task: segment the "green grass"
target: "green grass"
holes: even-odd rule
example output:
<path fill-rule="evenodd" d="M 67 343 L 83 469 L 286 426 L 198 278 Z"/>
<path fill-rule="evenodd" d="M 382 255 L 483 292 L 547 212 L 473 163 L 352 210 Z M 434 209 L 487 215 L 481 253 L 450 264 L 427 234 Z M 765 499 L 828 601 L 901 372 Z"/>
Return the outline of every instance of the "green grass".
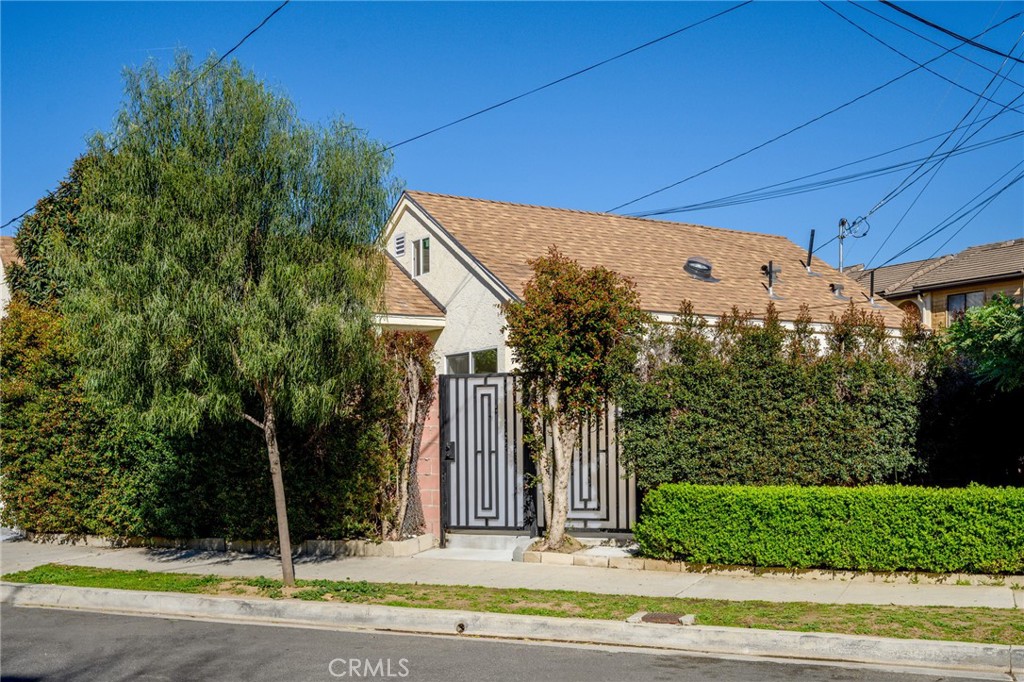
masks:
<path fill-rule="evenodd" d="M 4 575 L 2 579 L 14 582 L 42 584 L 50 584 L 137 590 L 193 593 L 208 592 L 220 584 L 222 578 L 218 576 L 202 576 L 172 573 L 147 572 L 143 570 L 127 571 L 55 564 L 47 564 L 30 570 Z"/>
<path fill-rule="evenodd" d="M 318 580 L 297 580 L 295 588 L 283 588 L 281 581 L 266 578 L 234 579 L 220 577 L 91 568 L 52 564 L 2 576 L 5 581 L 124 589 L 185 592 L 373 604 L 421 608 L 443 608 L 515 614 L 622 620 L 639 611 L 696 614 L 699 625 L 855 634 L 900 638 L 914 638 L 1024 645 L 1024 614 L 1014 609 L 848 605 L 643 597 L 554 590 L 504 589 L 477 587 Z"/>

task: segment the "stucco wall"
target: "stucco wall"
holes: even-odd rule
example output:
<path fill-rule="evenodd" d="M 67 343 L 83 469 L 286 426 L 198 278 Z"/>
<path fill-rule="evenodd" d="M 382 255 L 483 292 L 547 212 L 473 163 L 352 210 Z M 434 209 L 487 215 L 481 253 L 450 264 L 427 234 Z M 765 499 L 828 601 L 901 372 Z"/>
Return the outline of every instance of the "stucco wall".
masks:
<path fill-rule="evenodd" d="M 409 273 L 413 273 L 413 242 L 426 237 L 430 238 L 430 271 L 415 278 L 446 309 L 446 325 L 437 338 L 433 354 L 439 373 L 446 373 L 445 359 L 446 355 L 498 347 L 498 372 L 508 371 L 510 357 L 501 331 L 503 320 L 498 308 L 499 298 L 467 266 L 441 236 L 431 231 L 426 224 L 410 211 L 400 214 L 388 240 L 387 249 Z M 395 251 L 395 237 L 400 234 L 405 234 L 405 254 L 400 256 Z"/>

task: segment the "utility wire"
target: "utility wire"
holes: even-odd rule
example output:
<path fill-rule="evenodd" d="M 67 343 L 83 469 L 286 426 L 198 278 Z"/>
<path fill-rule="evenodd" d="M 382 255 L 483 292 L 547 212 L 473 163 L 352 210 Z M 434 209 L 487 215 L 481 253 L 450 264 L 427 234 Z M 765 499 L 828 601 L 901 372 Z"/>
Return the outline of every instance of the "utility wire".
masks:
<path fill-rule="evenodd" d="M 911 250 L 924 243 L 951 226 L 980 206 L 986 207 L 1017 182 L 1024 178 L 1024 174 L 1019 174 L 1012 180 L 988 197 L 982 200 L 972 208 L 967 208 L 986 192 L 1006 177 L 1022 166 L 1024 166 L 1024 161 L 1020 161 L 1002 175 L 950 214 L 947 218 L 912 242 L 886 261 L 877 267 L 883 267 L 891 263 Z"/>
<path fill-rule="evenodd" d="M 471 119 L 542 91 L 624 57 L 668 39 L 741 8 L 753 2 L 753 0 L 747 0 L 741 3 L 698 21 L 603 60 L 552 81 L 489 106 L 386 147 L 384 151 L 389 151 Z"/>
<path fill-rule="evenodd" d="M 929 259 L 931 259 L 972 222 L 1001 194 L 1014 184 L 1024 178 L 1024 172 L 1016 176 L 1011 182 L 993 196 L 986 200 L 965 223 L 952 234 L 930 254 Z"/>
<path fill-rule="evenodd" d="M 902 24 L 871 9 L 864 4 L 849 0 L 849 4 L 882 20 L 931 44 L 944 49 L 944 45 Z M 994 69 L 984 64 L 958 52 L 954 52 L 953 54 L 963 60 L 991 73 L 997 73 Z M 1024 87 L 1024 83 L 1008 78 L 1009 82 L 1020 87 Z"/>
<path fill-rule="evenodd" d="M 868 262 L 870 264 L 878 255 L 923 194 L 945 161 L 944 159 L 919 175 L 916 174 L 927 164 L 927 160 L 912 171 L 895 189 L 891 191 L 870 210 L 864 218 L 870 217 L 887 203 L 901 194 L 926 176 L 931 170 L 935 172 L 899 220 L 895 223 Z M 996 118 L 1006 112 L 1010 107 L 1024 96 L 1022 92 L 998 111 L 994 116 L 990 118 L 969 136 L 965 129 L 960 139 L 954 146 L 954 151 L 961 145 L 968 141 Z M 981 106 L 971 125 L 975 124 L 984 108 L 980 95 L 958 122 L 957 127 L 961 125 L 977 106 Z M 997 72 L 988 82 L 982 92 L 986 92 L 999 77 L 1008 60 L 1004 59 Z M 955 133 L 951 133 L 933 150 L 933 155 L 937 153 Z M 1011 50 L 1017 47 L 1024 35 L 1023 30 Z M 993 91 L 995 93 L 1003 83 L 999 83 Z M 1012 64 L 1007 72 L 1007 76 L 1013 68 Z"/>
<path fill-rule="evenodd" d="M 925 157 L 912 159 L 877 168 L 800 185 L 785 187 L 803 179 L 826 174 L 845 167 L 858 164 L 922 142 L 915 143 L 828 169 L 789 180 L 708 201 L 688 205 L 629 214 L 634 217 L 653 217 L 671 214 L 713 209 L 758 202 L 802 194 L 896 173 L 931 158 L 946 158 L 957 156 L 1005 142 L 1014 140 L 1024 136 L 1024 130 L 1018 130 L 998 137 L 944 152 L 935 157 L 931 154 Z M 926 141 L 942 135 L 942 134 L 923 140 Z"/>
<path fill-rule="evenodd" d="M 608 209 L 608 212 L 613 212 L 678 186 L 717 169 L 761 149 L 852 105 L 920 70 L 922 66 L 915 67 L 856 97 L 808 120 L 770 139 L 696 173 Z M 1019 11 L 975 36 L 979 37 L 1024 14 Z M 924 63 L 929 64 L 960 48 L 960 45 L 948 49 Z"/>
<path fill-rule="evenodd" d="M 219 65 L 265 25 L 292 0 L 284 0 L 257 25 L 221 56 L 216 62 L 208 67 L 198 76 L 181 89 L 172 99 L 176 99 L 187 91 Z M 35 208 L 35 204 L 17 216 L 0 225 L 1 230 L 29 214 Z M 47 191 L 47 199 L 56 196 L 56 191 Z M 111 146 L 111 151 L 117 148 L 118 142 Z"/>
<path fill-rule="evenodd" d="M 978 42 L 974 39 L 963 36 L 909 11 L 897 5 L 889 0 L 879 0 L 885 5 L 917 21 L 970 45 L 991 53 L 1019 63 L 1024 63 L 1021 59 L 995 49 Z"/>
<path fill-rule="evenodd" d="M 823 0 L 818 0 L 821 5 L 849 24 L 875 41 L 909 61 L 915 64 L 948 83 L 964 91 L 977 97 L 1001 106 L 1004 104 L 992 99 L 983 93 L 978 93 L 918 61 L 885 41 L 840 12 Z M 1014 108 L 1014 110 L 1023 113 L 1020 109 Z"/>

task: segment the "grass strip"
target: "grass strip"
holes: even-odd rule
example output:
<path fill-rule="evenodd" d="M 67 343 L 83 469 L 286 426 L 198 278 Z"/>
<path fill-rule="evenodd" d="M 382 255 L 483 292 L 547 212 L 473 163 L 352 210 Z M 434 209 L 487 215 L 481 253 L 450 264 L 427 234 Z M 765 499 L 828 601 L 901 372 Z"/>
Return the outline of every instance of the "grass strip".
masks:
<path fill-rule="evenodd" d="M 453 609 L 513 614 L 570 617 L 621 621 L 639 611 L 695 614 L 700 625 L 865 635 L 887 637 L 1024 645 L 1024 614 L 1020 610 L 973 607 L 939 607 L 820 604 L 800 602 L 785 603 L 613 595 L 557 590 L 505 589 L 483 587 L 317 580 L 297 580 L 295 588 L 284 588 L 279 580 L 264 578 L 232 578 L 94 568 L 68 565 L 50 564 L 3 576 L 3 580 L 12 582 L 259 597 L 277 599 L 285 598 L 423 608 Z"/>

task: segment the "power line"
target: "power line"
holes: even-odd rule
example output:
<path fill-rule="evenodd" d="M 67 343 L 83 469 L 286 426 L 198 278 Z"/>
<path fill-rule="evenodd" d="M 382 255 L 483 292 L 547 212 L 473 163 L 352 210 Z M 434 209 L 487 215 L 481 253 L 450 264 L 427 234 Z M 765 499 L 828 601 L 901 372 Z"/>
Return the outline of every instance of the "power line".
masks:
<path fill-rule="evenodd" d="M 172 99 L 178 98 L 208 74 L 239 48 L 253 35 L 265 25 L 292 0 L 284 0 L 257 25 L 221 56 L 215 63 L 209 66 L 198 76 L 181 89 Z M 34 209 L 34 204 L 17 216 L 0 225 L 1 230 L 24 217 Z M 57 195 L 53 190 L 47 192 L 47 199 Z M 116 149 L 117 143 L 111 146 L 111 150 Z"/>
<path fill-rule="evenodd" d="M 825 0 L 818 0 L 821 5 L 850 25 L 885 47 L 911 62 L 923 68 L 930 73 L 958 88 L 968 93 L 985 100 L 1001 106 L 1003 103 L 992 99 L 983 93 L 979 93 L 932 69 L 913 58 L 885 41 L 840 12 L 835 8 L 826 3 Z M 1021 111 L 1015 108 L 1016 111 Z"/>
<path fill-rule="evenodd" d="M 897 5 L 889 0 L 879 0 L 885 5 L 917 21 L 968 44 L 991 53 L 1024 64 L 1024 60 L 1002 52 L 959 34 L 911 12 Z"/>
<path fill-rule="evenodd" d="M 899 151 L 946 134 L 946 132 L 885 152 L 789 180 L 703 202 L 682 206 L 632 213 L 632 217 L 651 217 L 679 213 L 713 209 L 763 201 L 802 194 L 896 173 L 931 157 L 933 155 L 908 160 L 873 169 L 790 187 L 785 187 L 801 180 L 825 174 Z M 937 156 L 944 159 L 1020 138 L 1024 135 L 1024 130 L 1018 130 L 1001 136 L 945 152 Z"/>
<path fill-rule="evenodd" d="M 673 37 L 752 3 L 753 0 L 746 1 L 691 24 L 649 41 L 618 54 L 537 87 L 444 124 L 396 143 L 387 147 L 384 151 L 389 151 L 468 120 L 544 90 L 651 46 Z"/>
<path fill-rule="evenodd" d="M 895 223 L 868 262 L 869 263 L 875 259 L 898 228 L 925 191 L 945 161 L 945 158 L 920 175 L 916 175 L 928 162 L 930 158 L 915 169 L 868 212 L 865 218 L 869 217 L 926 176 L 931 170 L 935 172 L 899 220 Z M 954 147 L 954 151 L 991 123 L 994 119 L 1007 111 L 1010 107 L 1024 96 L 1024 91 L 1004 106 L 969 136 L 966 129 Z M 971 124 L 975 124 L 984 108 L 980 94 L 979 96 L 958 122 L 957 127 L 961 125 L 976 107 L 982 105 Z M 983 89 L 983 93 L 987 91 L 1001 74 L 1007 60 L 1005 60 Z M 936 154 L 955 133 L 951 132 L 934 150 L 932 156 Z M 1011 50 L 1017 47 L 1024 35 L 1023 30 Z M 1002 86 L 1001 82 L 993 92 L 993 94 Z M 1012 65 L 1007 73 L 1013 69 Z"/>
<path fill-rule="evenodd" d="M 854 98 L 806 121 L 768 140 L 678 181 L 674 182 L 625 202 L 611 208 L 606 212 L 613 212 L 678 186 L 699 177 L 746 156 L 784 138 L 864 99 L 895 83 L 921 69 L 923 66 L 917 66 Z M 1024 14 L 1019 11 L 974 37 L 979 37 Z M 924 63 L 929 64 L 941 58 L 960 47 L 959 45 L 948 49 Z"/>
<path fill-rule="evenodd" d="M 967 208 L 986 192 L 1006 177 L 1022 166 L 1024 166 L 1024 161 L 1020 161 L 958 208 L 937 225 L 902 249 L 878 267 L 883 267 L 904 255 L 911 250 L 924 243 L 962 219 L 972 211 L 979 208 L 985 208 L 1017 182 L 1024 178 L 1024 174 L 1019 174 L 1012 180 L 988 197 L 982 200 L 972 208 Z"/>
<path fill-rule="evenodd" d="M 850 0 L 851 4 L 858 9 L 871 14 L 876 17 L 937 47 L 944 48 L 944 45 L 902 24 L 871 9 L 866 5 Z M 991 73 L 997 73 L 992 68 L 984 64 L 958 52 L 954 52 L 953 54 L 963 60 Z M 1020 87 L 1024 87 L 1024 84 L 1012 79 L 1006 78 L 1012 83 Z"/>

